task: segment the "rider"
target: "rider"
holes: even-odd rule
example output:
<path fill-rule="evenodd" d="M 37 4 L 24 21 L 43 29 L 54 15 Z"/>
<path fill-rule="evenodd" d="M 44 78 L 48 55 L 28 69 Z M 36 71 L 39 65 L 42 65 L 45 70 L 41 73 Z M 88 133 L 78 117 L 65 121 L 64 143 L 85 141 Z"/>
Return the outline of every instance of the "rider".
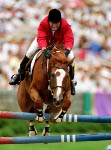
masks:
<path fill-rule="evenodd" d="M 25 68 L 30 59 L 34 54 L 38 48 L 38 47 L 42 50 L 43 50 L 46 57 L 47 58 L 49 59 L 51 54 L 49 49 L 46 47 L 50 44 L 48 43 L 52 43 L 54 45 L 58 39 L 60 43 L 64 45 L 65 50 L 65 54 L 70 61 L 74 56 L 73 52 L 71 51 L 74 43 L 74 39 L 71 27 L 70 26 L 66 20 L 61 17 L 61 12 L 57 9 L 52 9 L 51 11 L 50 9 L 48 16 L 45 17 L 41 22 L 38 28 L 38 32 L 37 36 L 34 40 L 26 53 L 26 54 L 21 63 L 20 62 L 20 67 L 18 70 L 18 74 L 13 75 L 9 83 L 10 85 L 14 85 L 18 84 L 24 79 L 25 75 Z M 75 91 L 74 74 L 74 60 L 72 64 L 69 68 L 70 68 L 69 71 L 71 79 L 71 94 L 74 95 L 75 95 Z"/>

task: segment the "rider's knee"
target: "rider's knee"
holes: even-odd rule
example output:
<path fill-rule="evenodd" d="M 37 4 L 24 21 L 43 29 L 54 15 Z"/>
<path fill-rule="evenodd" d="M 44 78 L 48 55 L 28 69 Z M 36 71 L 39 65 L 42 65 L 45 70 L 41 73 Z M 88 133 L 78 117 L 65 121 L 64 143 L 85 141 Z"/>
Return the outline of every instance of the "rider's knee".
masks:
<path fill-rule="evenodd" d="M 73 51 L 71 50 L 68 56 L 68 60 L 71 60 L 75 58 Z"/>

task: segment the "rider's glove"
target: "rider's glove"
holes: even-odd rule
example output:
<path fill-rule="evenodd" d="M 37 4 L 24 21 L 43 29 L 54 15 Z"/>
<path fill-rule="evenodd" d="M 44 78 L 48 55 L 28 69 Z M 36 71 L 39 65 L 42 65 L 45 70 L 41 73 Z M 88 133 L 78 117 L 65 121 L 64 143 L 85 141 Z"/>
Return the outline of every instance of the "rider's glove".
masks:
<path fill-rule="evenodd" d="M 70 51 L 69 49 L 65 49 L 64 54 L 65 52 L 66 57 L 69 55 Z"/>
<path fill-rule="evenodd" d="M 51 49 L 47 49 L 49 48 L 45 49 L 44 50 L 44 54 L 47 59 L 50 59 L 51 55 Z"/>

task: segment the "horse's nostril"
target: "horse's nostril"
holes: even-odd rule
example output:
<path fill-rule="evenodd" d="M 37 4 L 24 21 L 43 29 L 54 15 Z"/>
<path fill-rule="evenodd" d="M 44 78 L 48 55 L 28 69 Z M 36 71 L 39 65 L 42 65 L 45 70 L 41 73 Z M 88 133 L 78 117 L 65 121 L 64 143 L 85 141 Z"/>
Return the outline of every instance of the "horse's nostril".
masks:
<path fill-rule="evenodd" d="M 60 105 L 60 102 L 56 102 L 57 105 Z"/>
<path fill-rule="evenodd" d="M 54 105 L 57 107 L 59 107 L 60 106 L 62 101 L 60 100 L 58 101 L 53 101 Z"/>

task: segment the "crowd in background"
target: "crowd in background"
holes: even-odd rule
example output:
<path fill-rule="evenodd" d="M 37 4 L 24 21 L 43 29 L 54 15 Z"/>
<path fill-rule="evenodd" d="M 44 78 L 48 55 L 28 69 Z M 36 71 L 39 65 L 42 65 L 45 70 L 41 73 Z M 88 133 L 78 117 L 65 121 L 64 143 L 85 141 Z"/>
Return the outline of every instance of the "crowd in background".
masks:
<path fill-rule="evenodd" d="M 111 0 L 67 0 L 23 0 L 0 0 L 0 89 L 12 89 L 18 86 L 13 86 L 9 85 L 9 80 L 12 75 L 16 73 L 20 63 L 31 43 L 37 34 L 37 28 L 40 22 L 48 13 L 50 9 L 55 8 L 60 9 L 62 13 L 62 17 L 66 19 L 71 25 L 74 34 L 75 42 L 73 49 L 75 56 L 75 80 L 77 81 L 76 92 L 110 92 L 111 90 L 111 30 Z"/>

